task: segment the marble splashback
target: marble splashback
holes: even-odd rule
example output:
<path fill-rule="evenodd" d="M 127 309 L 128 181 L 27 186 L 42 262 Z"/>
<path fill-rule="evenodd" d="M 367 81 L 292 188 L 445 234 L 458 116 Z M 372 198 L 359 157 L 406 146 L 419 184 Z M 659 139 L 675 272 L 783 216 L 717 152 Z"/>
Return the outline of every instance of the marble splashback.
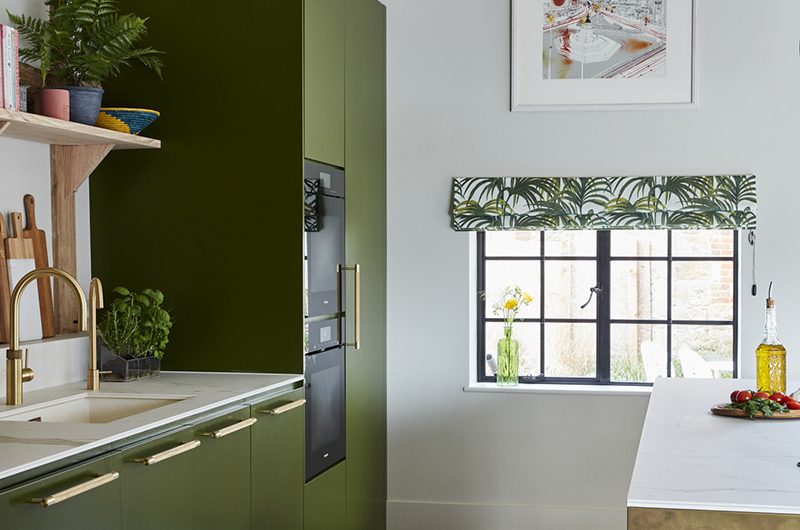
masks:
<path fill-rule="evenodd" d="M 75 334 L 67 336 L 24 343 L 23 347 L 29 348 L 30 362 L 30 367 L 34 370 L 35 376 L 34 380 L 24 384 L 24 392 L 29 392 L 80 381 L 85 380 L 88 367 L 88 337 L 84 334 Z M 0 350 L 0 396 L 5 396 L 5 374 L 6 370 L 5 353 L 8 345 L 1 345 Z"/>

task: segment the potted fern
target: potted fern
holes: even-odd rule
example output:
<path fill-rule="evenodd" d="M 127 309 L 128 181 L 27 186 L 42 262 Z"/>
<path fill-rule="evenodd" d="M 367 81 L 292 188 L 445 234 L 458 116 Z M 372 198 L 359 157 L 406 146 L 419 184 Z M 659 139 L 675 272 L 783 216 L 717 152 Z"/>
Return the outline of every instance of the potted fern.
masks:
<path fill-rule="evenodd" d="M 11 21 L 17 28 L 29 47 L 20 50 L 20 57 L 27 62 L 39 62 L 42 74 L 43 88 L 48 88 L 48 77 L 60 81 L 69 92 L 70 120 L 94 126 L 98 116 L 103 94 L 102 82 L 118 76 L 122 68 L 135 61 L 140 63 L 161 77 L 163 65 L 160 55 L 164 53 L 149 46 L 137 47 L 147 33 L 146 20 L 133 14 L 120 15 L 117 0 L 44 0 L 50 12 L 49 19 L 45 20 L 23 15 L 8 14 Z"/>
<path fill-rule="evenodd" d="M 128 381 L 160 374 L 160 363 L 169 340 L 172 319 L 168 311 L 163 308 L 164 297 L 162 291 L 151 289 L 145 289 L 138 293 L 123 287 L 118 287 L 113 291 L 117 296 L 110 305 L 100 316 L 98 324 L 98 346 L 100 353 L 101 370 L 109 373 L 102 378 L 107 381 Z"/>

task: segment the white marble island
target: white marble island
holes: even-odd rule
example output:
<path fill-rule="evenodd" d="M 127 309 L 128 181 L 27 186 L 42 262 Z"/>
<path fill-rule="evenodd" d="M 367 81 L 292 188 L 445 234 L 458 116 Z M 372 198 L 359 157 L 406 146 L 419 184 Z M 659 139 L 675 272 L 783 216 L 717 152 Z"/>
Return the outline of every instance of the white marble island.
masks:
<path fill-rule="evenodd" d="M 800 528 L 800 420 L 752 420 L 714 416 L 709 410 L 714 404 L 727 402 L 731 390 L 753 388 L 756 384 L 751 380 L 659 379 L 654 386 L 641 438 L 627 500 L 629 529 L 687 528 Z"/>

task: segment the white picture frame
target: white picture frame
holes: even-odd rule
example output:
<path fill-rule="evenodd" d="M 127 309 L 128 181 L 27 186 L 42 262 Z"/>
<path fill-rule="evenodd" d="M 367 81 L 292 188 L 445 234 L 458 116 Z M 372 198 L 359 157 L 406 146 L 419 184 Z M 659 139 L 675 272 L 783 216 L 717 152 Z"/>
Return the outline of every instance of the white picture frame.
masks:
<path fill-rule="evenodd" d="M 661 71 L 636 78 L 552 78 L 552 62 L 546 59 L 553 56 L 552 30 L 546 31 L 544 27 L 546 8 L 562 0 L 512 0 L 511 41 L 511 112 L 539 111 L 634 110 L 696 109 L 698 105 L 697 13 L 696 0 L 663 0 L 666 12 L 663 67 Z M 577 27 L 565 27 L 572 34 L 577 32 Z M 534 28 L 529 24 L 532 20 L 538 21 Z M 597 2 L 601 5 L 614 4 L 610 2 Z M 586 4 L 586 0 L 576 0 L 581 4 Z M 574 0 L 563 0 L 566 5 Z M 549 37 L 550 45 L 545 44 Z"/>

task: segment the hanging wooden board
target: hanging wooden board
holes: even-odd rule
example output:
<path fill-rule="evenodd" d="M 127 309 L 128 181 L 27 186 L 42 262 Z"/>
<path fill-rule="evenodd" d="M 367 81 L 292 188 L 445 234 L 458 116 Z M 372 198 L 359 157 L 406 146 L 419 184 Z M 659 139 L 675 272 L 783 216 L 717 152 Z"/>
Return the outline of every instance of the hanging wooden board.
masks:
<path fill-rule="evenodd" d="M 35 265 L 37 269 L 49 267 L 47 240 L 45 232 L 36 225 L 35 200 L 32 195 L 28 194 L 24 198 L 24 205 L 26 220 L 26 226 L 22 233 L 23 237 L 32 241 L 33 245 Z M 56 334 L 55 329 L 52 284 L 50 278 L 39 278 L 37 282 L 41 318 L 42 336 L 46 338 L 52 337 Z"/>
<path fill-rule="evenodd" d="M 32 241 L 22 237 L 22 215 L 19 211 L 10 214 L 11 226 L 9 236 L 5 241 L 5 247 L 8 267 L 9 285 L 12 290 L 25 274 L 35 269 L 34 251 Z M 19 314 L 20 322 L 20 340 L 37 340 L 42 338 L 41 317 L 39 307 L 38 289 L 36 283 L 32 283 L 26 288 L 21 297 Z"/>
<path fill-rule="evenodd" d="M 745 411 L 738 409 L 729 407 L 728 404 L 717 404 L 711 408 L 711 412 L 716 415 L 740 418 L 746 419 L 750 419 Z M 790 410 L 784 413 L 777 412 L 770 416 L 766 416 L 762 413 L 757 413 L 753 419 L 781 420 L 790 419 L 800 419 L 800 410 Z"/>
<path fill-rule="evenodd" d="M 8 343 L 8 330 L 10 314 L 10 288 L 5 249 L 5 240 L 7 236 L 5 221 L 2 214 L 0 214 L 0 343 Z"/>

